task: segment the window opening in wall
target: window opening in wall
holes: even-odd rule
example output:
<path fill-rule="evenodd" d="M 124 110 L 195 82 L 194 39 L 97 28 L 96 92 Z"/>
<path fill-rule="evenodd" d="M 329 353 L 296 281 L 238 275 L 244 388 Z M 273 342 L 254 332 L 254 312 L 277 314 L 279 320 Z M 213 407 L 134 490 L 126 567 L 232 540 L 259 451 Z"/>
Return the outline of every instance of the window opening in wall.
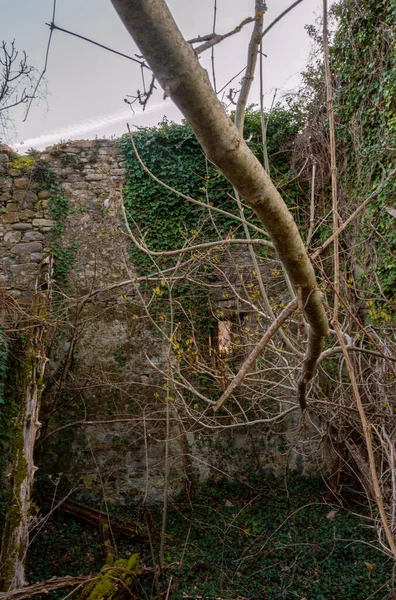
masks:
<path fill-rule="evenodd" d="M 218 328 L 218 351 L 220 355 L 227 355 L 232 353 L 232 321 L 226 320 L 222 320 L 217 322 Z"/>
<path fill-rule="evenodd" d="M 233 313 L 221 319 L 218 318 L 213 324 L 211 335 L 209 339 L 209 344 L 212 363 L 212 367 L 219 378 L 220 384 L 224 390 L 227 386 L 229 381 L 231 362 L 235 366 L 242 362 L 246 357 L 243 348 L 243 340 L 244 336 L 242 326 L 242 324 L 246 316 L 245 314 Z"/>

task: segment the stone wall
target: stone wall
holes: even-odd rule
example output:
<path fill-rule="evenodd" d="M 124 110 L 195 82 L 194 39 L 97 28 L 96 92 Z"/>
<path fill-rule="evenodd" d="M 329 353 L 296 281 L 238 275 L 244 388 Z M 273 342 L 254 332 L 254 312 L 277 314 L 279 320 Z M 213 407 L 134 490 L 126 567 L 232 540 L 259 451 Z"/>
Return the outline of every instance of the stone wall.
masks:
<path fill-rule="evenodd" d="M 25 300 L 31 297 L 35 289 L 35 283 L 40 269 L 40 265 L 49 249 L 47 235 L 53 224 L 48 214 L 48 194 L 44 192 L 37 192 L 33 189 L 30 181 L 23 170 L 9 167 L 9 162 L 13 163 L 18 158 L 8 146 L 0 146 L 0 209 L 1 213 L 0 224 L 0 251 L 1 255 L 0 286 L 5 289 L 15 297 Z"/>
<path fill-rule="evenodd" d="M 121 235 L 115 235 L 117 214 L 116 208 L 118 188 L 124 174 L 122 161 L 116 144 L 110 140 L 70 142 L 51 148 L 30 161 L 24 157 L 18 157 L 8 146 L 0 146 L 1 179 L 0 184 L 0 244 L 1 262 L 0 285 L 14 296 L 23 299 L 30 298 L 34 290 L 35 280 L 46 255 L 54 244 L 59 242 L 50 234 L 56 223 L 49 209 L 49 201 L 51 190 L 43 189 L 43 184 L 34 180 L 34 164 L 39 160 L 46 163 L 60 183 L 68 198 L 69 206 L 63 244 L 73 241 L 78 246 L 74 281 L 80 291 L 90 286 L 119 280 L 120 273 L 125 271 L 120 265 L 121 246 L 125 249 Z"/>
<path fill-rule="evenodd" d="M 167 367 L 167 346 L 156 332 L 141 305 L 133 267 L 129 259 L 130 242 L 125 233 L 121 216 L 120 198 L 124 176 L 124 164 L 116 141 L 99 140 L 66 142 L 31 157 L 18 157 L 8 146 L 0 146 L 0 287 L 26 311 L 35 291 L 54 279 L 53 255 L 57 253 L 68 277 L 52 282 L 58 305 L 54 305 L 48 343 L 49 363 L 43 399 L 42 430 L 37 446 L 38 475 L 49 484 L 59 472 L 66 488 L 77 488 L 81 497 L 105 497 L 108 501 L 118 503 L 140 498 L 147 493 L 152 501 L 160 500 L 164 489 L 165 415 L 168 414 L 170 434 L 168 467 L 171 493 L 176 494 L 212 472 L 232 474 L 243 478 L 247 470 L 278 471 L 288 465 L 302 472 L 313 471 L 323 464 L 322 454 L 303 448 L 296 438 L 298 423 L 293 418 L 267 436 L 265 427 L 234 431 L 226 435 L 202 431 L 193 434 L 193 427 L 164 402 L 164 381 L 159 372 Z M 63 193 L 67 204 L 60 222 L 54 197 Z M 48 167 L 56 184 L 46 186 L 42 175 Z M 297 450 L 285 452 L 285 441 Z M 219 297 L 219 306 L 226 310 L 226 302 Z M 303 454 L 311 458 L 302 461 Z"/>

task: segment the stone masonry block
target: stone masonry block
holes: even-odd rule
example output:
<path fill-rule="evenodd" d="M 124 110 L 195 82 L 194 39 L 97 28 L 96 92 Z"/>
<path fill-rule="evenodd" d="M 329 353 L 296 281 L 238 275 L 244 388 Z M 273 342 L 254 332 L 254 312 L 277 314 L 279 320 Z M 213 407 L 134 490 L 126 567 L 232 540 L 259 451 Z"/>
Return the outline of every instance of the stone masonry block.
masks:
<path fill-rule="evenodd" d="M 13 254 L 28 253 L 40 252 L 42 249 L 42 244 L 39 242 L 28 242 L 26 243 L 21 243 L 17 244 L 11 248 L 10 252 Z"/>

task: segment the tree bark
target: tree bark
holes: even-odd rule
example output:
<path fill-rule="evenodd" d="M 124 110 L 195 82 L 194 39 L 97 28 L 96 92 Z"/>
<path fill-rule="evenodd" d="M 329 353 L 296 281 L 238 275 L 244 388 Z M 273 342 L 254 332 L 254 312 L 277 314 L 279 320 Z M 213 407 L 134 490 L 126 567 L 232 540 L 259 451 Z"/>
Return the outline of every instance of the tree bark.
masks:
<path fill-rule="evenodd" d="M 23 360 L 20 394 L 21 399 L 15 434 L 10 496 L 3 536 L 0 560 L 0 591 L 7 591 L 21 588 L 26 584 L 24 564 L 29 540 L 29 527 L 31 516 L 31 495 L 36 468 L 33 462 L 33 454 L 35 442 L 40 427 L 39 418 L 40 404 L 43 387 L 43 377 L 47 359 L 45 355 L 45 340 L 47 325 L 44 319 L 45 315 L 45 304 L 46 300 L 43 294 L 39 293 L 35 296 L 34 314 L 41 320 L 31 327 L 26 346 L 26 353 Z"/>
<path fill-rule="evenodd" d="M 218 167 L 248 204 L 252 207 L 268 231 L 277 252 L 301 300 L 301 304 L 310 327 L 309 344 L 301 380 L 303 388 L 312 376 L 317 360 L 321 353 L 328 330 L 328 322 L 322 302 L 322 294 L 318 289 L 313 268 L 293 218 L 265 170 L 249 149 L 241 135 L 224 110 L 211 85 L 207 73 L 201 66 L 193 49 L 183 38 L 164 0 L 111 0 L 125 26 L 135 41 L 165 92 L 165 97 L 170 97 L 184 115 L 195 133 L 209 159 Z"/>
<path fill-rule="evenodd" d="M 258 18 L 255 22 L 248 49 L 248 62 L 244 77 L 243 77 L 235 114 L 235 124 L 237 129 L 241 134 L 243 136 L 245 113 L 246 106 L 248 99 L 255 72 L 262 33 L 263 25 L 263 16 L 266 9 L 264 0 L 255 0 L 255 11 Z"/>
<path fill-rule="evenodd" d="M 145 541 L 149 538 L 145 527 L 136 522 L 133 527 L 119 523 L 116 519 L 112 518 L 105 512 L 92 508 L 80 503 L 75 502 L 69 499 L 63 501 L 55 502 L 57 511 L 70 515 L 75 518 L 79 519 L 99 528 L 105 523 L 110 526 L 112 531 L 127 536 L 131 539 Z M 44 504 L 54 504 L 54 498 L 49 496 L 44 498 Z"/>

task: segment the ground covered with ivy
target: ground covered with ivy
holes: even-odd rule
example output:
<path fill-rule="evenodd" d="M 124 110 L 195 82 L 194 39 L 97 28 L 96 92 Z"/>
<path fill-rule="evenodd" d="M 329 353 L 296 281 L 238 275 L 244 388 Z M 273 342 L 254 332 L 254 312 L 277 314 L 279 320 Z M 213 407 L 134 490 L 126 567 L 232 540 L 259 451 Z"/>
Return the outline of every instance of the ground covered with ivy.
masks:
<path fill-rule="evenodd" d="M 287 478 L 242 482 L 213 478 L 190 499 L 185 495 L 169 507 L 164 560 L 165 567 L 160 583 L 165 593 L 172 576 L 170 598 L 249 599 L 362 600 L 370 598 L 392 600 L 392 562 L 379 550 L 371 520 L 362 514 L 364 507 L 335 502 L 322 478 L 308 479 L 293 475 Z M 104 563 L 99 532 L 91 525 L 54 513 L 33 539 L 27 559 L 27 573 L 30 583 L 56 576 L 96 573 Z M 143 565 L 152 566 L 152 554 L 148 544 L 120 538 L 116 540 L 118 557 L 125 557 L 139 551 Z M 112 509 L 115 518 L 124 523 L 145 522 L 142 510 L 124 507 Z M 153 550 L 156 560 L 158 556 L 161 506 L 150 509 L 154 530 Z M 155 598 L 155 588 L 150 577 L 142 579 L 141 598 Z M 62 598 L 68 593 L 61 591 L 55 597 Z"/>

